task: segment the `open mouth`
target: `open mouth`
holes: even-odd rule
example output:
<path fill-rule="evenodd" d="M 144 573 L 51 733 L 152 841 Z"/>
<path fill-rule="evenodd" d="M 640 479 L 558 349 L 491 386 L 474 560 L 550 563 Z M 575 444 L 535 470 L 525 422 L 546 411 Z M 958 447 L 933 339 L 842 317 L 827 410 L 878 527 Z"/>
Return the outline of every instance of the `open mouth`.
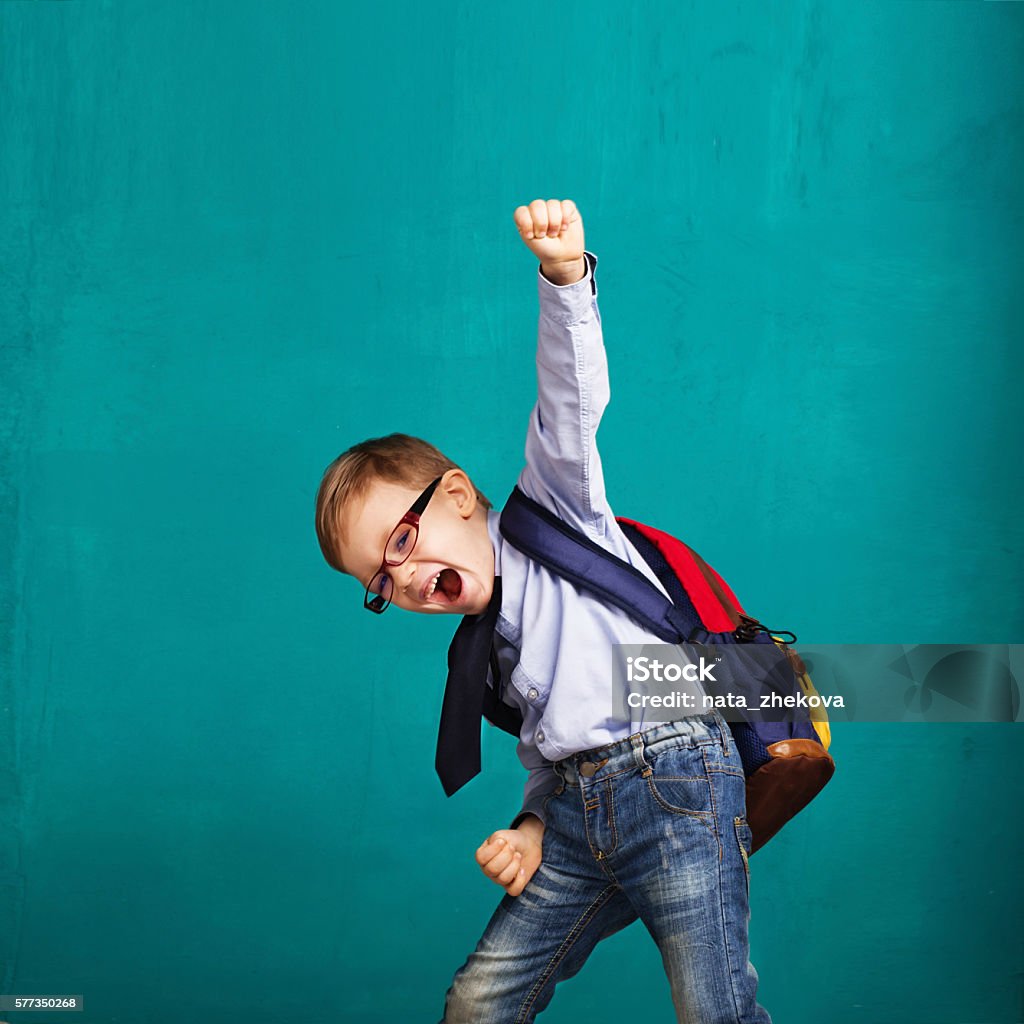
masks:
<path fill-rule="evenodd" d="M 434 575 L 428 582 L 423 592 L 423 599 L 428 602 L 446 604 L 454 603 L 461 594 L 463 586 L 461 578 L 458 572 L 450 568 L 444 568 Z"/>

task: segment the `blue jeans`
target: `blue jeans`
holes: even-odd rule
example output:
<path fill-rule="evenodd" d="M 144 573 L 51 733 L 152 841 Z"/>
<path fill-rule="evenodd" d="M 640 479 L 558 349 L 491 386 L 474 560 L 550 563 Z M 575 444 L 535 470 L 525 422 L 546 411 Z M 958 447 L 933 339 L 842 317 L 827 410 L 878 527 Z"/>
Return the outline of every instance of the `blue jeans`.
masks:
<path fill-rule="evenodd" d="M 526 1024 L 548 1005 L 557 983 L 578 973 L 597 942 L 640 918 L 659 946 L 679 1023 L 698 1024 L 771 1024 L 769 1014 L 756 1002 L 757 974 L 749 960 L 749 852 L 752 838 L 745 814 L 745 780 L 741 761 L 728 726 L 716 711 L 656 726 L 615 743 L 573 755 L 554 764 L 561 784 L 546 800 L 542 863 L 519 897 L 504 895 L 476 948 L 456 974 L 446 997 L 444 1024 Z"/>

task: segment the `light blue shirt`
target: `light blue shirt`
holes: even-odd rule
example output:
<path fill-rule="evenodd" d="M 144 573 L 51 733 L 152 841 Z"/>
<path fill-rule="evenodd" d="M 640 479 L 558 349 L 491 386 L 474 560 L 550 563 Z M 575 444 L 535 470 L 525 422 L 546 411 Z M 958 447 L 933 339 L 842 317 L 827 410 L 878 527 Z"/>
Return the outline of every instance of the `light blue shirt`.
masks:
<path fill-rule="evenodd" d="M 522 808 L 512 826 L 528 811 L 543 819 L 542 800 L 559 784 L 552 762 L 584 750 L 615 742 L 655 723 L 644 721 L 642 708 L 631 722 L 613 718 L 612 645 L 662 642 L 617 608 L 607 606 L 532 560 L 504 541 L 499 532 L 499 511 L 488 510 L 488 528 L 495 554 L 495 570 L 502 580 L 502 601 L 497 626 L 497 653 L 504 683 L 503 700 L 519 708 L 524 721 L 516 752 L 529 773 Z M 525 450 L 526 464 L 517 481 L 521 490 L 611 552 L 635 566 L 665 594 L 664 588 L 622 531 L 607 501 L 595 434 L 611 394 L 596 289 L 597 256 L 586 251 L 586 277 L 572 285 L 556 286 L 538 270 L 539 316 L 537 359 L 538 397 L 529 419 Z"/>

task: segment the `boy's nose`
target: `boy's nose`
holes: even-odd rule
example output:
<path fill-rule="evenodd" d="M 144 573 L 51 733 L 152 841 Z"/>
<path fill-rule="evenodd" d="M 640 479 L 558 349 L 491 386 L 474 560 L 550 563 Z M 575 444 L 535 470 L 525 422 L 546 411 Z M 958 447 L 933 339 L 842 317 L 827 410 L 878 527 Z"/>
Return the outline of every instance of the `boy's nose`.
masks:
<path fill-rule="evenodd" d="M 392 569 L 396 585 L 405 593 L 409 593 L 415 582 L 416 568 L 409 560 Z"/>

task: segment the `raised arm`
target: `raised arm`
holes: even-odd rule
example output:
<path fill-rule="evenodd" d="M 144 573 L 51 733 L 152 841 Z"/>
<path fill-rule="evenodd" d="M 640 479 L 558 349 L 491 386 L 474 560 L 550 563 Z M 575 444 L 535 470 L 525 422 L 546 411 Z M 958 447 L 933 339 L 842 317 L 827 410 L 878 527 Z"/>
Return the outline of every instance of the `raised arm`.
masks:
<path fill-rule="evenodd" d="M 603 475 L 596 442 L 597 429 L 610 395 L 595 276 L 597 257 L 585 249 L 582 219 L 572 200 L 537 200 L 516 210 L 514 218 L 524 244 L 541 260 L 537 281 L 539 305 L 537 365 L 538 397 L 530 416 L 526 441 L 526 463 L 518 485 L 530 496 L 599 541 L 607 537 L 611 515 L 606 502 Z"/>

